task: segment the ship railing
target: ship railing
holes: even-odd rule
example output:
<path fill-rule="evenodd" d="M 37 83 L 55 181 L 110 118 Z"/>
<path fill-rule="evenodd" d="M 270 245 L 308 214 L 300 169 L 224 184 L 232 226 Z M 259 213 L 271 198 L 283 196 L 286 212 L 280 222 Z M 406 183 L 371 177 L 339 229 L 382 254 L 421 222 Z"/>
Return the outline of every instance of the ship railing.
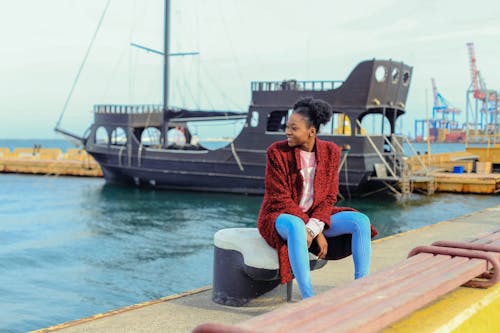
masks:
<path fill-rule="evenodd" d="M 335 89 L 339 87 L 345 81 L 335 80 L 320 80 L 308 81 L 286 80 L 281 81 L 255 81 L 251 82 L 251 92 L 260 91 L 291 91 L 295 90 L 304 91 L 326 91 Z"/>
<path fill-rule="evenodd" d="M 466 134 L 466 138 L 465 147 L 474 146 L 475 144 L 479 144 L 486 145 L 486 148 L 492 148 L 500 145 L 500 133 L 496 134 L 480 134 L 474 133 L 470 130 L 467 136 Z"/>
<path fill-rule="evenodd" d="M 396 136 L 393 134 L 391 134 L 391 140 L 389 140 L 389 137 L 384 135 L 384 141 L 391 149 L 392 154 L 391 155 L 392 159 L 392 163 L 396 171 L 396 168 L 400 176 L 404 177 L 407 173 L 408 169 L 406 164 L 404 162 L 404 152 L 403 148 L 399 143 Z"/>
<path fill-rule="evenodd" d="M 427 175 L 429 171 L 428 166 L 424 162 L 411 143 L 407 136 L 403 136 L 403 139 L 407 144 L 411 151 L 413 157 L 414 156 L 415 156 L 418 162 L 422 167 L 426 175 Z M 394 140 L 395 143 L 402 152 L 403 150 L 403 148 L 401 144 L 396 140 Z"/>
<path fill-rule="evenodd" d="M 384 165 L 391 175 L 392 177 L 397 178 L 396 171 L 392 169 L 390 165 L 387 162 L 385 158 L 369 135 L 365 135 L 374 150 Z M 364 129 L 362 126 L 361 122 L 357 119 L 356 121 L 360 129 Z"/>
<path fill-rule="evenodd" d="M 157 113 L 163 112 L 163 105 L 159 104 L 139 104 L 135 105 L 119 104 L 101 104 L 93 106 L 93 112 L 96 113 L 128 114 L 132 113 L 136 114 L 145 113 L 143 114 L 152 113 Z"/>
<path fill-rule="evenodd" d="M 403 147 L 395 140 L 391 140 L 395 143 L 393 145 L 387 137 L 384 137 L 384 142 L 390 146 L 392 153 L 390 157 L 392 157 L 392 166 L 388 163 L 387 156 L 382 153 L 369 135 L 365 135 L 368 141 L 378 156 L 382 164 L 375 164 L 375 167 L 377 175 L 376 179 L 380 180 L 392 192 L 400 199 L 404 200 L 410 197 L 412 190 L 412 181 L 416 178 L 412 175 L 408 165 L 405 161 Z M 397 180 L 399 188 L 394 187 L 385 180 Z M 428 177 L 427 177 L 420 177 L 419 181 L 434 181 Z M 360 120 L 355 120 L 360 129 L 363 129 Z M 384 176 L 388 172 L 390 173 L 390 177 Z M 397 144 L 399 149 L 393 146 Z M 379 165 L 383 170 L 379 171 Z"/>
<path fill-rule="evenodd" d="M 420 157 L 412 145 L 407 136 L 403 135 L 401 137 L 406 142 L 412 153 L 416 158 L 418 162 L 423 168 L 423 173 L 419 170 L 413 170 L 413 165 L 405 154 L 402 144 L 397 140 L 396 135 L 391 134 L 393 146 L 386 136 L 385 140 L 393 150 L 395 152 L 393 158 L 397 159 L 399 163 L 395 163 L 395 165 L 399 166 L 399 173 L 401 177 L 399 181 L 399 187 L 404 198 L 410 196 L 413 191 L 413 187 L 414 183 L 426 183 L 426 194 L 430 195 L 434 193 L 436 189 L 435 177 L 430 174 L 430 165 L 426 165 Z M 394 149 L 396 145 L 398 149 Z"/>

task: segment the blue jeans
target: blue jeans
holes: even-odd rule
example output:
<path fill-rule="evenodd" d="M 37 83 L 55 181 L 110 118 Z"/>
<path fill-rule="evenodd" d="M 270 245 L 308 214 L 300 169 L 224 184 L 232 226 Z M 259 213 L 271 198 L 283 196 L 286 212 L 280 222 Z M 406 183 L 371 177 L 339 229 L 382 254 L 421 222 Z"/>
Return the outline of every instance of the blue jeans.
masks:
<path fill-rule="evenodd" d="M 322 231 L 326 238 L 346 234 L 352 234 L 352 242 L 351 246 L 355 270 L 355 280 L 368 275 L 369 271 L 371 255 L 371 231 L 369 218 L 365 215 L 359 212 L 347 211 L 342 211 L 331 216 L 331 227 Z M 275 226 L 280 236 L 287 242 L 290 262 L 293 273 L 296 279 L 303 299 L 310 297 L 314 295 L 312 288 L 310 276 L 309 258 L 307 244 L 307 239 L 304 221 L 296 216 L 288 214 L 280 214 L 276 220 Z"/>

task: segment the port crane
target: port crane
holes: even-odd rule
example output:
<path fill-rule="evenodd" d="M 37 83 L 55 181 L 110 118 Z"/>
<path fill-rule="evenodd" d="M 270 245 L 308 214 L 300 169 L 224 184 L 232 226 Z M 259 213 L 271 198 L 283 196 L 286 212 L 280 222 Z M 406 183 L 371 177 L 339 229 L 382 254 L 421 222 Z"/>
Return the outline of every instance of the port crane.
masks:
<path fill-rule="evenodd" d="M 476 56 L 475 52 L 474 43 L 468 41 L 467 45 L 469 57 L 469 65 L 471 78 L 471 82 L 467 94 L 466 121 L 465 126 L 468 131 L 469 136 L 475 136 L 485 134 L 495 134 L 500 133 L 500 121 L 499 117 L 500 109 L 500 95 L 498 91 L 487 88 L 485 80 L 478 69 Z"/>
<path fill-rule="evenodd" d="M 449 130 L 454 130 L 459 128 L 459 124 L 456 120 L 456 115 L 460 114 L 461 110 L 452 105 L 438 90 L 435 79 L 431 77 L 431 82 L 432 86 L 434 102 L 432 112 L 432 124 L 434 128 L 445 128 Z M 451 116 L 451 119 L 448 118 Z"/>
<path fill-rule="evenodd" d="M 461 110 L 450 103 L 438 90 L 435 79 L 431 78 L 433 97 L 432 117 L 429 119 L 421 119 L 415 120 L 415 136 L 417 141 L 421 141 L 425 136 L 429 135 L 432 141 L 442 142 L 447 141 L 456 142 L 465 140 L 465 132 L 462 131 L 459 123 L 456 119 L 456 116 L 460 114 Z M 425 127 L 428 123 L 428 132 L 425 134 Z"/>

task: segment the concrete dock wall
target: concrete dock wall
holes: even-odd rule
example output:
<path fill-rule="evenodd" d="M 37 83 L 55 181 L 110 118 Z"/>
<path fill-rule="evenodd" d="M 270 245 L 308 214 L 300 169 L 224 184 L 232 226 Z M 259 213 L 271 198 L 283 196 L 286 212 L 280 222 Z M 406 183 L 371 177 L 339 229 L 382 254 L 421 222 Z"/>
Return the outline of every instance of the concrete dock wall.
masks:
<path fill-rule="evenodd" d="M 46 175 L 80 176 L 93 177 L 102 177 L 102 170 L 98 164 L 86 151 L 79 149 L 69 149 L 65 152 L 58 148 L 15 148 L 12 152 L 7 148 L 0 148 L 0 172 L 9 173 L 41 174 Z"/>

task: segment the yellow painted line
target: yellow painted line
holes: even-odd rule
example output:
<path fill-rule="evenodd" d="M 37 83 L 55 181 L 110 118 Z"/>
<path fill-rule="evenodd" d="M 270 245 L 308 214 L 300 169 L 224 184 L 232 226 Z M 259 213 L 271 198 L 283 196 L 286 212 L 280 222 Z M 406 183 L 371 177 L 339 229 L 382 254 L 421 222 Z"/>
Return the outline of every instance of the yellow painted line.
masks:
<path fill-rule="evenodd" d="M 177 294 L 164 297 L 158 299 L 136 304 L 110 311 L 93 315 L 92 316 L 67 322 L 49 327 L 33 331 L 30 333 L 38 333 L 51 332 L 92 321 L 102 318 L 111 316 L 149 306 L 160 303 L 169 301 L 203 292 L 211 289 L 213 286 L 206 286 L 200 288 Z"/>
<path fill-rule="evenodd" d="M 496 296 L 491 294 L 484 298 L 476 307 L 481 307 L 471 315 L 468 319 L 464 321 L 451 332 L 475 333 L 478 332 L 500 332 L 500 317 L 498 313 L 500 309 L 500 297 L 497 292 Z"/>
<path fill-rule="evenodd" d="M 500 332 L 500 317 L 498 313 L 500 310 L 500 283 L 488 289 L 481 289 L 461 287 L 435 301 L 430 305 L 422 309 L 415 312 L 404 319 L 384 330 L 383 333 L 401 333 L 412 332 L 426 333 L 431 332 L 435 333 L 468 332 L 474 333 L 481 332 Z"/>

